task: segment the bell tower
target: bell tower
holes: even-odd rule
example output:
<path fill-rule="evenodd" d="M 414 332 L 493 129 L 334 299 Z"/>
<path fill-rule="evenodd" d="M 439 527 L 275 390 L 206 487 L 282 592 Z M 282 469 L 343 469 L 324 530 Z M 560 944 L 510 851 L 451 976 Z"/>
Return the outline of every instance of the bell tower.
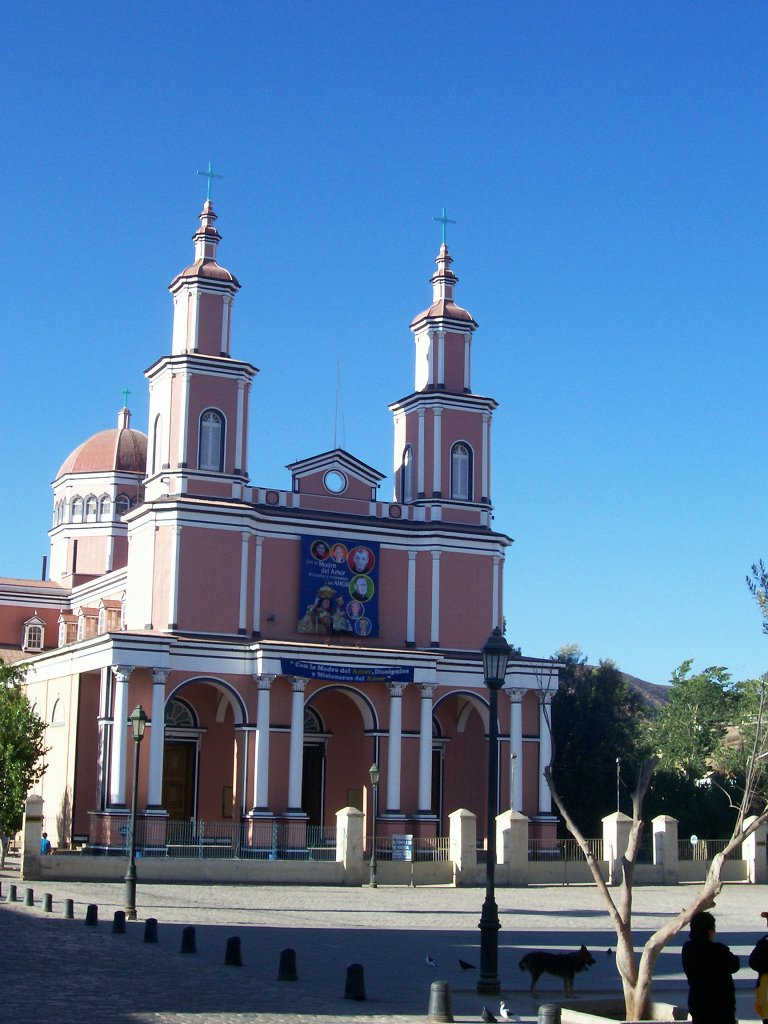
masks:
<path fill-rule="evenodd" d="M 456 303 L 454 291 L 459 280 L 451 268 L 452 262 L 445 239 L 446 217 L 442 212 L 443 238 L 436 261 L 437 269 L 431 279 L 433 304 L 414 318 L 410 325 L 415 337 L 415 374 L 414 393 L 389 406 L 394 418 L 394 461 L 397 501 L 422 507 L 424 519 L 490 526 L 490 430 L 492 413 L 497 404 L 493 399 L 475 395 L 471 392 L 471 357 L 473 334 L 478 326 L 471 314 Z"/>
<path fill-rule="evenodd" d="M 199 217 L 200 225 L 193 236 L 195 261 L 175 277 L 170 286 L 174 310 L 171 354 L 160 359 L 146 371 L 150 389 L 146 499 L 184 494 L 241 499 L 247 482 L 247 427 L 250 384 L 257 371 L 250 363 L 232 359 L 230 349 L 233 300 L 240 286 L 233 274 L 217 263 L 217 250 L 221 237 L 215 226 L 216 216 L 209 193 Z"/>

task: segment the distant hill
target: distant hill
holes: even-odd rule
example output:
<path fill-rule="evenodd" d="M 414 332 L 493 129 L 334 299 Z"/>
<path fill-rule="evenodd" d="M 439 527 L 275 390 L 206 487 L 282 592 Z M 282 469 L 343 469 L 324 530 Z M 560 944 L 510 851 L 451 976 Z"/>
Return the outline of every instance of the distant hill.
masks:
<path fill-rule="evenodd" d="M 648 705 L 650 707 L 657 710 L 666 705 L 669 701 L 669 696 L 670 686 L 652 683 L 626 673 L 622 672 L 622 677 L 631 688 L 637 692 Z"/>

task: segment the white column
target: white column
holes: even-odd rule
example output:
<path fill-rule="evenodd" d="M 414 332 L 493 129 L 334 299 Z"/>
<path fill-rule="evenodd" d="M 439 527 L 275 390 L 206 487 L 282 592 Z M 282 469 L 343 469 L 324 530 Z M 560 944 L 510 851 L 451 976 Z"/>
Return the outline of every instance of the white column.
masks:
<path fill-rule="evenodd" d="M 515 688 L 505 688 L 511 704 L 510 739 L 509 749 L 510 755 L 510 808 L 515 811 L 522 812 L 523 775 L 522 752 L 522 719 L 521 708 L 524 690 Z"/>
<path fill-rule="evenodd" d="M 432 577 L 431 600 L 431 619 L 430 640 L 431 646 L 438 646 L 440 637 L 440 552 L 432 550 Z"/>
<path fill-rule="evenodd" d="M 550 729 L 551 721 L 551 711 L 552 693 L 541 693 L 539 699 L 539 730 L 540 734 L 539 747 L 539 790 L 538 809 L 540 814 L 551 814 L 551 794 L 544 775 L 544 769 L 550 765 L 552 754 L 552 742 Z"/>
<path fill-rule="evenodd" d="M 168 669 L 152 669 L 152 676 L 153 680 L 150 737 L 149 773 L 147 809 L 162 809 L 162 797 L 164 746 L 165 686 L 169 673 Z"/>
<path fill-rule="evenodd" d="M 445 361 L 445 332 L 442 328 L 437 330 L 437 381 L 438 385 L 445 383 L 445 375 L 444 371 Z"/>
<path fill-rule="evenodd" d="M 253 614 L 252 631 L 254 635 L 260 635 L 260 619 L 262 564 L 263 548 L 263 537 L 256 537 L 256 547 L 253 590 Z"/>
<path fill-rule="evenodd" d="M 464 388 L 468 391 L 470 390 L 471 370 L 471 345 L 472 337 L 471 333 L 466 333 L 464 336 L 465 341 L 464 352 Z"/>
<path fill-rule="evenodd" d="M 125 807 L 125 785 L 128 719 L 128 686 L 130 676 L 133 670 L 133 666 L 113 666 L 115 682 L 115 691 L 113 711 L 109 796 L 109 806 Z"/>
<path fill-rule="evenodd" d="M 499 612 L 500 606 L 499 595 L 500 597 L 501 567 L 501 558 L 497 555 L 493 555 L 493 562 L 492 597 L 492 621 L 495 625 L 500 623 Z"/>
<path fill-rule="evenodd" d="M 238 627 L 239 625 L 239 633 L 245 634 L 246 630 L 247 616 L 247 593 L 248 571 L 249 533 L 244 530 L 241 534 L 241 556 L 240 579 L 239 616 Z"/>
<path fill-rule="evenodd" d="M 112 672 L 111 667 L 105 666 L 100 671 L 100 685 L 98 718 L 99 736 L 99 746 L 97 760 L 98 808 L 103 810 L 106 800 L 106 790 L 108 774 L 108 763 L 110 720 L 110 707 Z"/>
<path fill-rule="evenodd" d="M 435 409 L 433 417 L 433 485 L 432 483 L 433 494 L 442 494 L 442 443 L 441 420 L 441 410 Z"/>
<path fill-rule="evenodd" d="M 401 766 L 402 729 L 402 697 L 406 684 L 400 683 L 389 683 L 390 703 L 388 749 L 387 786 L 386 801 L 387 813 L 400 814 Z"/>
<path fill-rule="evenodd" d="M 243 460 L 244 416 L 244 394 L 246 382 L 242 380 L 238 380 L 237 385 L 237 402 L 236 425 L 235 450 L 235 462 L 234 469 L 240 472 L 244 471 Z"/>
<path fill-rule="evenodd" d="M 168 628 L 173 630 L 177 628 L 178 622 L 179 567 L 180 539 L 182 527 L 177 525 L 171 528 L 171 552 L 169 572 L 169 591 Z"/>
<path fill-rule="evenodd" d="M 407 601 L 406 643 L 411 644 L 415 643 L 416 587 L 416 562 L 417 552 L 409 549 L 408 554 Z"/>
<path fill-rule="evenodd" d="M 423 408 L 418 410 L 418 437 L 417 460 L 417 496 L 423 496 L 425 492 L 425 416 Z"/>
<path fill-rule="evenodd" d="M 420 814 L 430 814 L 433 810 L 431 806 L 432 794 L 432 702 L 435 686 L 428 684 L 419 685 L 419 691 L 421 696 L 420 709 L 419 774 L 418 810 Z"/>
<path fill-rule="evenodd" d="M 190 326 L 189 349 L 194 352 L 198 351 L 199 345 L 199 319 L 200 291 L 196 289 L 192 296 L 191 322 Z"/>
<path fill-rule="evenodd" d="M 257 723 L 255 734 L 254 767 L 254 812 L 263 812 L 269 809 L 269 751 L 270 729 L 270 687 L 276 676 L 265 674 L 254 676 L 258 686 Z M 291 764 L 293 757 L 293 727 L 291 737 Z M 303 699 L 302 701 L 302 755 L 303 753 Z M 302 795 L 299 790 L 299 802 Z M 298 698 L 302 697 L 301 690 Z"/>
<path fill-rule="evenodd" d="M 490 462 L 490 414 L 484 413 L 482 419 L 482 441 L 481 464 L 481 496 L 483 500 L 490 500 L 489 470 Z"/>
<path fill-rule="evenodd" d="M 180 407 L 177 425 L 178 432 L 178 443 L 177 456 L 179 466 L 186 466 L 188 453 L 188 426 L 189 404 L 189 392 L 192 373 L 185 371 L 180 374 Z M 181 491 L 185 490 L 185 486 L 181 486 Z"/>
<path fill-rule="evenodd" d="M 289 765 L 288 798 L 288 812 L 300 812 L 302 799 L 303 741 L 304 715 L 304 691 L 308 679 L 299 677 L 292 677 L 292 702 Z"/>
<path fill-rule="evenodd" d="M 222 324 L 221 351 L 222 355 L 229 355 L 230 345 L 230 332 L 229 328 L 231 316 L 232 295 L 226 294 L 222 298 Z M 242 468 L 240 463 L 236 463 L 238 467 Z"/>

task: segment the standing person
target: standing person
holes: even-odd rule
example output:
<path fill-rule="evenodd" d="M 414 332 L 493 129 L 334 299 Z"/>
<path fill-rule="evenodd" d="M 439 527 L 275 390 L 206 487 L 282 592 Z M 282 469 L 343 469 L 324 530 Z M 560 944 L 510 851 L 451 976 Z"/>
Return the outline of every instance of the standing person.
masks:
<path fill-rule="evenodd" d="M 758 940 L 749 957 L 749 967 L 758 973 L 758 977 L 755 988 L 755 1011 L 764 1021 L 768 1020 L 768 933 Z M 762 912 L 760 916 L 768 922 L 768 912 Z"/>
<path fill-rule="evenodd" d="M 43 832 L 40 844 L 40 851 L 41 855 L 47 855 L 51 853 L 51 845 L 47 832 Z"/>
<path fill-rule="evenodd" d="M 732 975 L 740 968 L 739 958 L 731 952 L 728 946 L 716 941 L 716 923 L 713 914 L 703 911 L 695 914 L 690 921 L 690 939 L 683 945 L 682 954 L 683 968 L 689 983 L 689 993 L 688 1006 L 693 1024 L 736 1024 L 735 991 Z"/>

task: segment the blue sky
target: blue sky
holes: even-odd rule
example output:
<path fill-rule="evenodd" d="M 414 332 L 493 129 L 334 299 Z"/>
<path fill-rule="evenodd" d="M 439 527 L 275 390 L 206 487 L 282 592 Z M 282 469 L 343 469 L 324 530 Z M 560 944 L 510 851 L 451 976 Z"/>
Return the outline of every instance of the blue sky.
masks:
<path fill-rule="evenodd" d="M 127 385 L 134 425 L 146 430 L 147 396 L 143 370 L 170 347 L 171 303 L 166 284 L 192 259 L 191 234 L 206 188 L 196 171 L 213 160 L 221 260 L 243 283 L 235 307 L 234 352 L 261 368 L 253 390 L 249 473 L 255 483 L 289 487 L 287 463 L 332 447 L 337 361 L 343 406 L 339 443 L 393 479 L 390 403 L 413 390 L 412 316 L 427 305 L 440 228 L 431 219 L 446 206 L 460 301 L 477 319 L 472 387 L 500 401 L 493 425 L 495 526 L 514 537 L 504 582 L 508 637 L 530 655 L 549 655 L 563 643 L 579 643 L 592 661 L 611 656 L 628 672 L 662 683 L 683 659 L 727 666 L 739 679 L 768 670 L 768 644 L 743 579 L 752 561 L 768 555 L 763 401 L 766 327 L 768 6 L 757 2 L 519 2 L 206 4 L 193 2 L 12 5 L 4 13 L 0 80 L 3 98 L 2 162 L 6 199 L 3 289 L 4 401 L 0 407 L 5 491 L 0 507 L 0 574 L 35 577 L 48 547 L 52 478 L 71 448 L 114 423 Z"/>

